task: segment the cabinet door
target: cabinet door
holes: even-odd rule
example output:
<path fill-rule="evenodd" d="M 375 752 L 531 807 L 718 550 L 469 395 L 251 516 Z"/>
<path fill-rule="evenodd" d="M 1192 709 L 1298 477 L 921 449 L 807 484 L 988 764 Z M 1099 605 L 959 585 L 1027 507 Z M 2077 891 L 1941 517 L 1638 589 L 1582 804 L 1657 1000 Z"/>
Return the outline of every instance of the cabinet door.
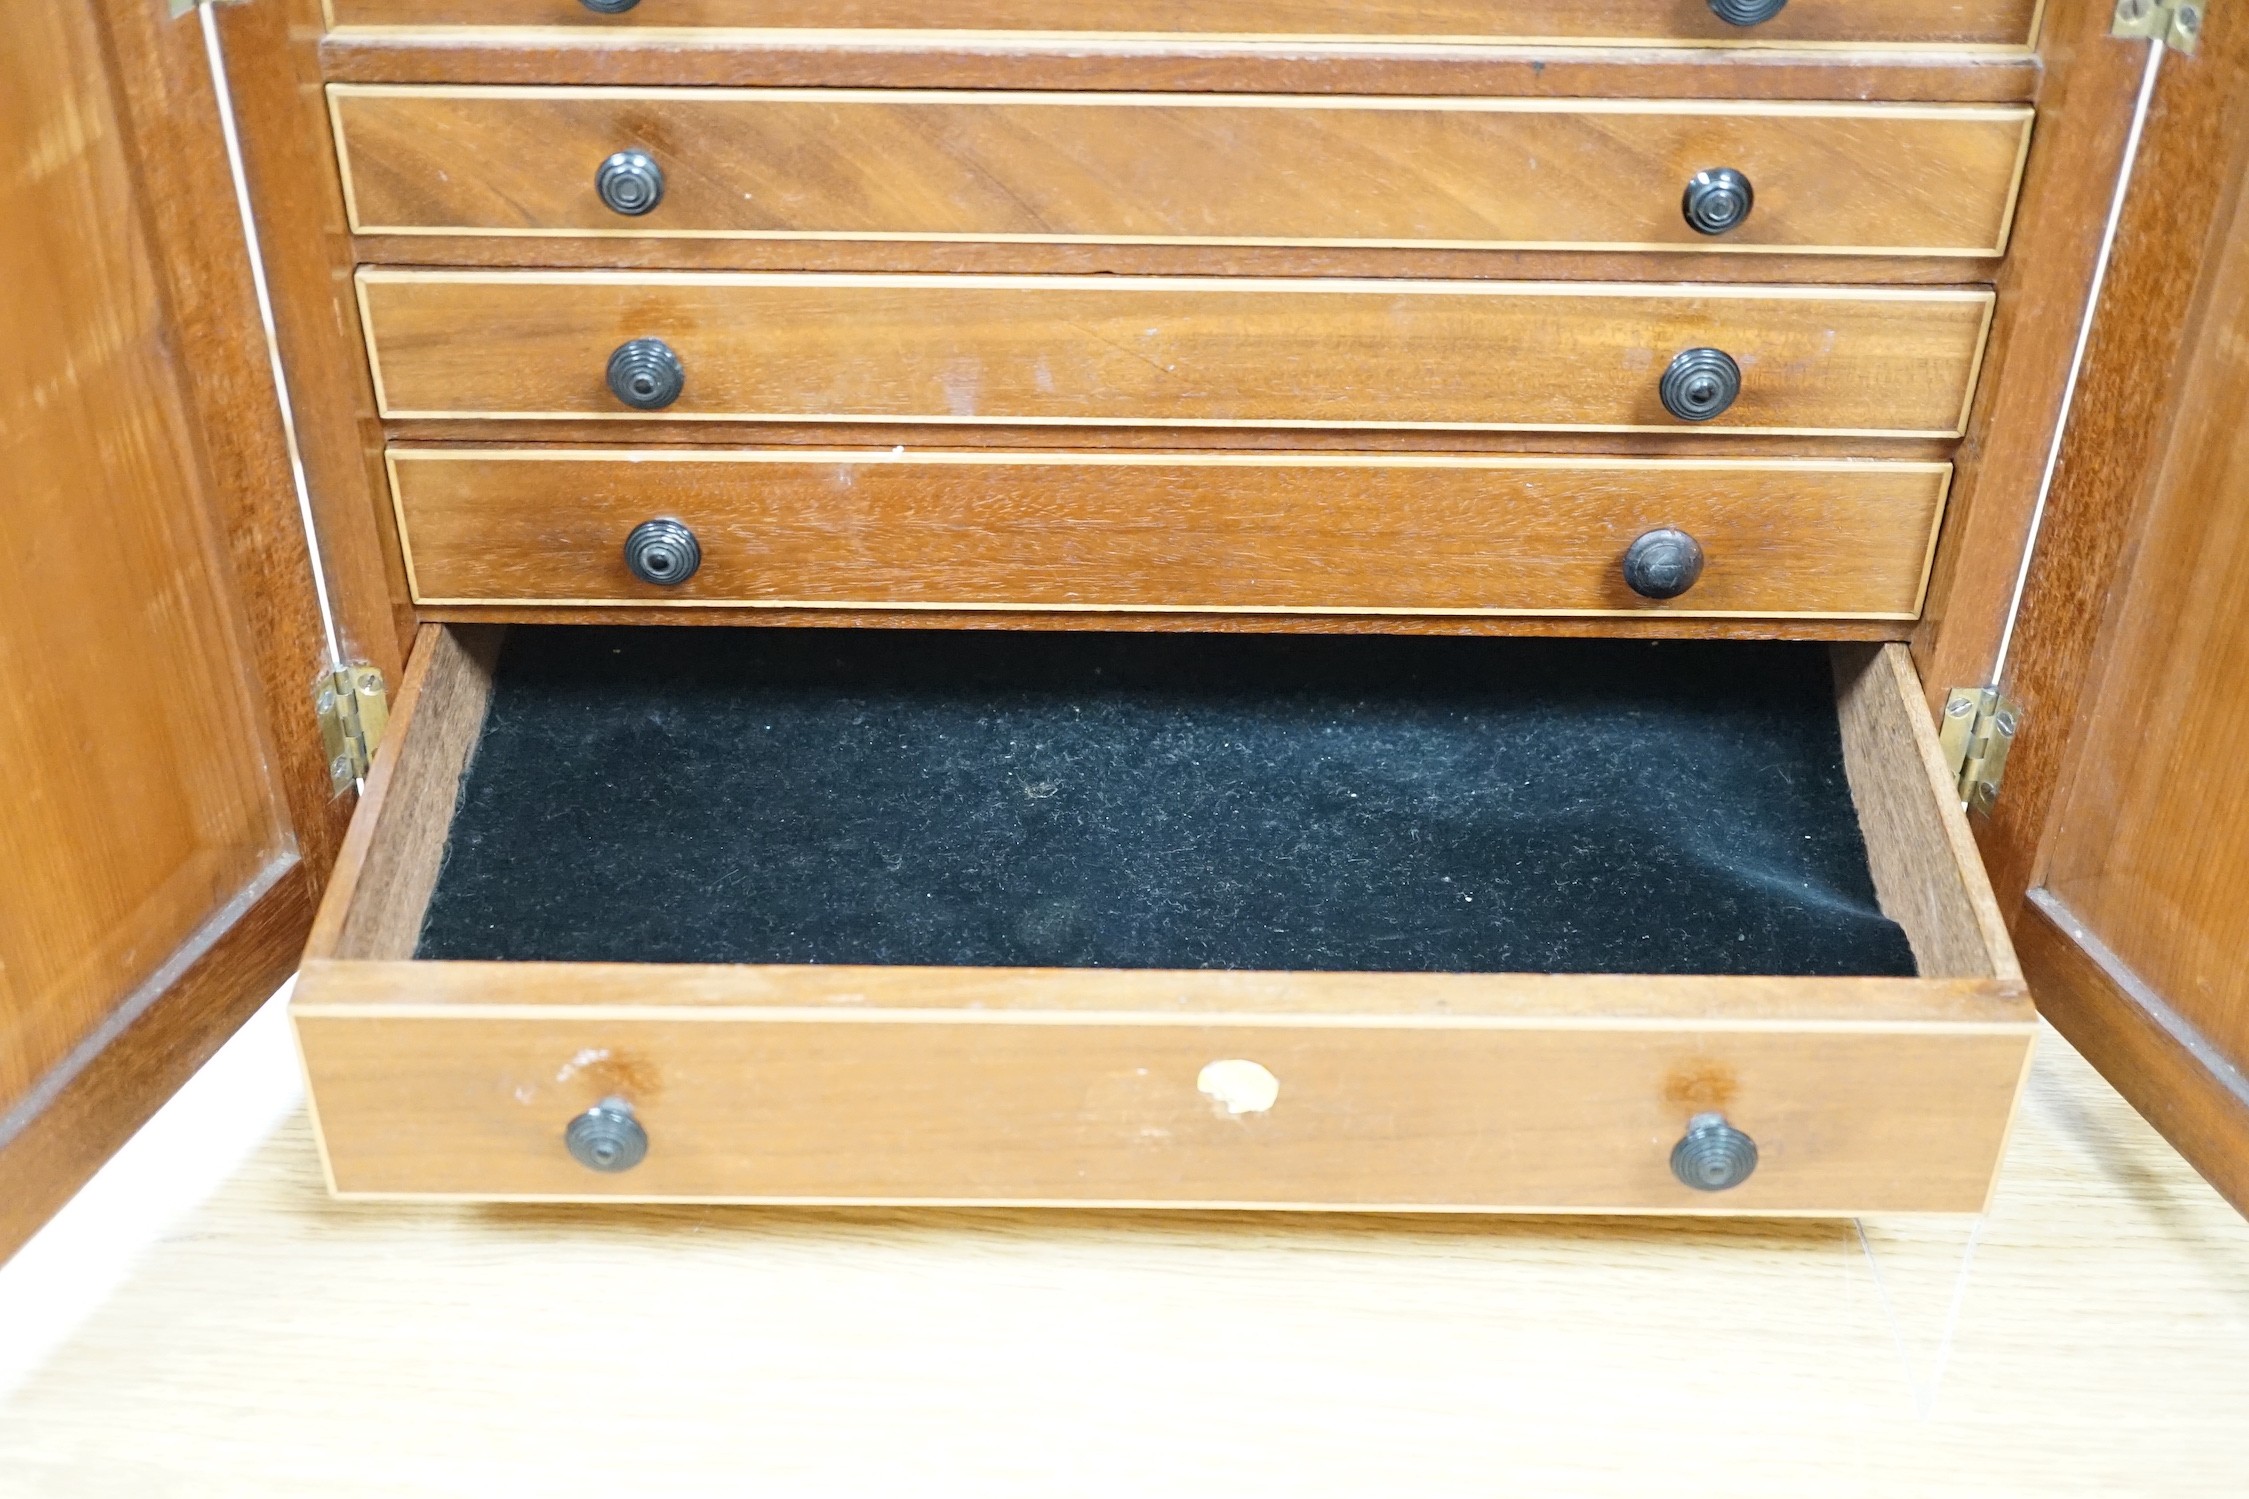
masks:
<path fill-rule="evenodd" d="M 2241 746 L 2249 727 L 2249 201 L 2249 15 L 2219 15 L 2195 55 L 2164 58 L 2003 681 L 2024 715 L 2000 795 L 1978 830 L 2003 902 L 2013 897 L 2015 937 L 2039 1007 L 2234 1204 L 2249 1211 L 2249 760 Z"/>
<path fill-rule="evenodd" d="M 0 442 L 0 926 L 0 1259 L 13 1252 L 291 970 L 352 798 L 334 796 L 312 708 L 313 684 L 331 665 L 198 17 L 173 18 L 163 0 L 69 0 L 22 9 L 0 58 Z"/>

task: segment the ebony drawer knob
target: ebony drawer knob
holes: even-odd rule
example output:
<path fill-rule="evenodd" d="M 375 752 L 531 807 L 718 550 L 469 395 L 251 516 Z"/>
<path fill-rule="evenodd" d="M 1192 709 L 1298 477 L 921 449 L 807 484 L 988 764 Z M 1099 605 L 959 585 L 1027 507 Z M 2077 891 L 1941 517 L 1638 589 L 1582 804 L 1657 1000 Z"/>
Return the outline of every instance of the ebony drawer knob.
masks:
<path fill-rule="evenodd" d="M 1772 19 L 1784 9 L 1787 0 L 1708 0 L 1710 9 L 1720 20 L 1737 27 L 1751 27 Z M 586 0 L 589 5 L 594 0 Z"/>
<path fill-rule="evenodd" d="M 1736 362 L 1721 350 L 1706 347 L 1686 350 L 1672 360 L 1659 381 L 1659 396 L 1664 407 L 1673 417 L 1690 422 L 1710 421 L 1726 411 L 1740 394 L 1741 374 Z"/>
<path fill-rule="evenodd" d="M 607 1173 L 624 1172 L 639 1164 L 648 1152 L 648 1136 L 629 1103 L 619 1098 L 607 1098 L 572 1119 L 565 1131 L 565 1144 L 574 1159 L 591 1170 Z"/>
<path fill-rule="evenodd" d="M 632 10 L 640 0 L 581 0 L 581 4 L 588 10 L 600 14 L 620 14 Z"/>
<path fill-rule="evenodd" d="M 1635 593 L 1652 600 L 1666 600 L 1682 596 L 1698 582 L 1705 564 L 1701 547 L 1689 533 L 1673 528 L 1660 528 L 1643 533 L 1632 542 L 1624 556 L 1623 571 L 1626 582 Z"/>
<path fill-rule="evenodd" d="M 597 192 L 604 205 L 621 216 L 644 216 L 660 203 L 664 190 L 664 175 L 654 159 L 642 150 L 625 150 L 611 154 L 598 168 L 595 183 Z"/>
<path fill-rule="evenodd" d="M 1681 210 L 1689 226 L 1703 235 L 1720 235 L 1738 226 L 1748 215 L 1753 205 L 1753 190 L 1746 176 L 1730 167 L 1698 171 L 1685 188 Z"/>
<path fill-rule="evenodd" d="M 618 347 L 608 361 L 606 376 L 609 389 L 625 405 L 643 410 L 663 409 L 678 400 L 684 388 L 684 367 L 675 352 L 660 339 L 637 338 Z"/>
<path fill-rule="evenodd" d="M 690 528 L 675 519 L 659 518 L 642 522 L 629 533 L 623 548 L 627 568 L 642 582 L 660 586 L 673 586 L 683 583 L 697 571 L 702 559 L 698 540 Z"/>
<path fill-rule="evenodd" d="M 1751 1136 L 1727 1123 L 1719 1113 L 1696 1114 L 1670 1155 L 1670 1166 L 1678 1181 L 1695 1190 L 1715 1192 L 1738 1186 L 1755 1171 L 1759 1154 Z"/>

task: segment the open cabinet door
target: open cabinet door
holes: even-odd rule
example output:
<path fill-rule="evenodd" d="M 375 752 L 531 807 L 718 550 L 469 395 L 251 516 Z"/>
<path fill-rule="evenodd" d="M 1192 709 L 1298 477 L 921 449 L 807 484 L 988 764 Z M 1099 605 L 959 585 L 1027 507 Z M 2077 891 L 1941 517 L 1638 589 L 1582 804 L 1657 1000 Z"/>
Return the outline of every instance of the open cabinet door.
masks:
<path fill-rule="evenodd" d="M 314 684 L 332 668 L 199 17 L 173 17 L 167 0 L 64 0 L 15 8 L 0 59 L 0 550 L 0 1260 L 12 1253 L 292 969 L 352 799 L 334 788 L 313 703 Z"/>
<path fill-rule="evenodd" d="M 2041 1011 L 2237 1206 L 2249 1211 L 2249 725 L 2249 36 L 2249 11 L 2215 6 L 2195 55 L 2164 58 L 2002 681 L 2023 714 L 2000 794 L 1978 832 Z"/>

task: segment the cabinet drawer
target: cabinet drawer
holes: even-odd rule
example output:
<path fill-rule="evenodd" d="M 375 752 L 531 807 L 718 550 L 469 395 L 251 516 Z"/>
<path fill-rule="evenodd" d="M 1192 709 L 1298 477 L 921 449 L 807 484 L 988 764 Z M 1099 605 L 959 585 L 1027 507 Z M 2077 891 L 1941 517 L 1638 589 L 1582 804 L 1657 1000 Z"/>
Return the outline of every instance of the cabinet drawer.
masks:
<path fill-rule="evenodd" d="M 337 87 L 329 91 L 354 229 L 376 233 L 897 240 L 1808 251 L 1992 256 L 2001 250 L 2032 113 L 2024 107 L 1494 99 L 1407 99 L 878 91 Z M 1748 214 L 1737 219 L 1710 175 L 1726 170 L 1748 183 Z M 605 199 L 596 175 L 619 152 L 640 154 L 612 170 Z M 1699 231 L 1686 216 L 1690 190 L 1704 215 Z"/>
<path fill-rule="evenodd" d="M 358 277 L 379 402 L 385 416 L 692 421 L 807 421 L 1074 426 L 1744 431 L 1950 437 L 1961 432 L 1993 300 L 1986 290 L 1132 277 L 421 271 L 363 269 Z M 1683 360 L 1721 358 L 1734 370 L 1735 395 L 1713 418 L 1683 421 L 1665 404 L 1666 375 Z M 633 356 L 667 361 L 673 398 L 644 410 L 627 405 L 610 383 L 613 364 Z"/>
<path fill-rule="evenodd" d="M 1528 0 L 1244 0 L 978 0 L 945 8 L 943 26 L 932 26 L 932 8 L 919 0 L 644 0 L 612 15 L 592 11 L 579 0 L 328 0 L 336 26 L 513 26 L 603 28 L 627 34 L 641 28 L 705 27 L 816 32 L 889 31 L 958 38 L 964 34 L 1222 38 L 1247 41 L 1305 39 L 1661 41 L 1720 47 L 1849 42 L 2024 47 L 2033 39 L 2038 0 L 1795 0 L 1763 20 L 1751 21 L 1763 6 L 1733 8 L 1742 25 L 1730 24 L 1700 0 L 1599 0 L 1572 6 L 1537 5 Z"/>
<path fill-rule="evenodd" d="M 1980 1209 L 1996 1164 L 2035 1025 L 1902 648 L 965 633 L 519 629 L 503 655 L 493 631 L 426 628 L 317 925 L 293 1005 L 331 1181 L 347 1196 L 1792 1213 Z"/>
<path fill-rule="evenodd" d="M 1285 455 L 395 448 L 389 460 L 413 596 L 423 605 L 554 604 L 1503 613 L 1638 613 L 1913 618 L 1950 471 L 1940 463 Z M 1664 528 L 1686 532 L 1700 550 L 1700 576 L 1668 599 L 1645 598 L 1629 587 L 1623 561 L 1637 539 Z M 681 522 L 695 538 L 700 564 L 683 582 L 643 582 L 626 563 L 627 538 L 657 519 Z"/>

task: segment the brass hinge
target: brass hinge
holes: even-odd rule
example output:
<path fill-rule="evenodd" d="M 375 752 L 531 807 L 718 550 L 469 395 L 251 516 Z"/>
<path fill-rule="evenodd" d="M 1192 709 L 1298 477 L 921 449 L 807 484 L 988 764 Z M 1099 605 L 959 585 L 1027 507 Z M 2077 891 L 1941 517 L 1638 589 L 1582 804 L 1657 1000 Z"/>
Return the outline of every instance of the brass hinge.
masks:
<path fill-rule="evenodd" d="M 2021 707 L 1994 687 L 1962 687 L 1949 690 L 1938 736 L 1948 768 L 1953 772 L 1961 799 L 1972 810 L 1989 812 L 2003 781 L 2006 759 L 2022 719 Z"/>
<path fill-rule="evenodd" d="M 2171 49 L 2187 55 L 2196 52 L 2209 0 L 2115 0 L 2110 35 L 2118 37 L 2158 39 Z"/>
<path fill-rule="evenodd" d="M 374 751 L 388 722 L 387 689 L 380 670 L 365 663 L 355 663 L 318 680 L 313 696 L 334 792 L 340 795 L 368 772 Z"/>
<path fill-rule="evenodd" d="M 246 4 L 249 0 L 168 0 L 170 15 L 175 19 L 183 17 L 198 9 L 219 4 Z"/>

